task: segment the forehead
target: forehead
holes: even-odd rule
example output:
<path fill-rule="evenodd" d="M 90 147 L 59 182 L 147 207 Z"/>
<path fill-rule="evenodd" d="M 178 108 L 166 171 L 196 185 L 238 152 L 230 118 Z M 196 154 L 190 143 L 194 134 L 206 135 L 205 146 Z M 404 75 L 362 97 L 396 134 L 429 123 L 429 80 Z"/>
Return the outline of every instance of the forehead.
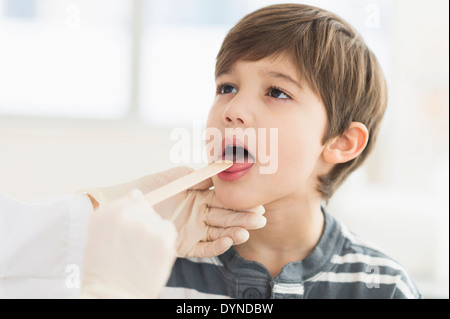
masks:
<path fill-rule="evenodd" d="M 292 78 L 300 83 L 301 81 L 300 73 L 297 67 L 288 56 L 284 55 L 273 55 L 275 56 L 266 57 L 262 59 L 255 61 L 251 61 L 242 59 L 238 60 L 227 70 L 223 72 L 219 73 L 217 77 L 224 75 L 231 74 L 251 72 L 256 72 L 262 75 L 268 75 L 285 74 Z"/>

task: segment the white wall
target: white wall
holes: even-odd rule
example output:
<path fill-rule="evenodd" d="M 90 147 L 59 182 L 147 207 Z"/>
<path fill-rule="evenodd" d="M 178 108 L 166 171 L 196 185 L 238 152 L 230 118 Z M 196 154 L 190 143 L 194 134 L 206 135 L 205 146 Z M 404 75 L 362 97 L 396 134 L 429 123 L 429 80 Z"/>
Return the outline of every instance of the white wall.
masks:
<path fill-rule="evenodd" d="M 170 158 L 170 148 L 174 142 L 170 140 L 170 129 L 156 129 L 134 121 L 115 122 L 63 120 L 27 119 L 5 119 L 0 117 L 0 188 L 21 200 L 28 200 L 41 197 L 62 195 L 74 192 L 81 187 L 113 184 L 173 167 Z"/>
<path fill-rule="evenodd" d="M 338 191 L 330 202 L 330 210 L 354 231 L 378 245 L 401 263 L 413 276 L 426 297 L 449 297 L 449 193 L 448 59 L 448 0 L 419 1 L 397 0 L 393 3 L 379 0 L 364 2 L 347 0 L 342 1 L 317 1 L 318 5 L 331 5 L 349 15 L 361 11 L 361 22 L 365 19 L 367 5 L 379 3 L 381 9 L 390 8 L 391 12 L 381 12 L 380 28 L 387 28 L 388 39 L 371 38 L 375 44 L 379 40 L 388 41 L 388 47 L 380 46 L 380 52 L 386 65 L 390 96 L 390 102 L 376 150 L 364 167 L 356 172 Z M 166 169 L 174 166 L 170 159 L 170 149 L 175 142 L 170 140 L 171 126 L 158 127 L 132 119 L 114 120 L 91 120 L 38 118 L 7 115 L 8 105 L 2 105 L 4 114 L 0 114 L 0 189 L 21 200 L 27 200 L 73 193 L 81 187 L 113 184 Z M 188 55 L 186 61 L 177 61 L 179 67 L 174 71 L 172 60 L 157 59 L 168 80 L 158 84 L 163 87 L 176 78 L 180 68 L 190 63 Z M 158 116 L 161 123 L 169 126 L 175 112 L 171 109 L 157 109 L 144 99 L 143 103 L 152 116 Z M 183 112 L 178 112 L 178 118 L 185 118 L 191 109 L 200 107 L 189 100 Z M 145 91 L 155 84 L 144 77 L 140 90 Z M 82 1 L 80 5 L 84 13 L 89 13 L 90 2 Z M 170 93 L 160 95 L 161 100 L 171 98 Z M 265 5 L 272 2 L 260 0 L 253 3 Z M 151 62 L 144 59 L 142 71 Z M 181 96 L 175 84 L 174 95 Z M 163 92 L 157 86 L 153 92 Z M 202 165 L 198 163 L 190 166 L 197 168 Z M 366 29 L 368 36 L 374 30 Z M 4 86 L 10 84 L 6 78 Z M 203 101 L 201 107 L 208 107 Z M 157 73 L 154 78 L 161 80 Z M 313 5 L 316 1 L 308 0 Z"/>

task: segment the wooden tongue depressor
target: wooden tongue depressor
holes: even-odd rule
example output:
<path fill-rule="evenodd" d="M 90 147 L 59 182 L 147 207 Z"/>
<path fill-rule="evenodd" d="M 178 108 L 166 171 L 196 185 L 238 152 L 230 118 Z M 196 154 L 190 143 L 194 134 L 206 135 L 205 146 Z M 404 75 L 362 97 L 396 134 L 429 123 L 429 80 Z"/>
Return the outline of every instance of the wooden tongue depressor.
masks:
<path fill-rule="evenodd" d="M 232 161 L 223 160 L 225 161 L 216 162 L 209 164 L 209 165 L 171 182 L 163 186 L 144 195 L 145 200 L 152 205 L 154 205 L 183 191 L 197 184 L 202 181 L 215 175 L 227 169 L 233 165 Z"/>

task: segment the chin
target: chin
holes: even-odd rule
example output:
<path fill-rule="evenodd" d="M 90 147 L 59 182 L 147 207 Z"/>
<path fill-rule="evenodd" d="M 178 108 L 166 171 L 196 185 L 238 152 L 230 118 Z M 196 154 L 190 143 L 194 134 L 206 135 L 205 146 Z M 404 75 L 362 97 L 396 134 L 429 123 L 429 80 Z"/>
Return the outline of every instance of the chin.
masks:
<path fill-rule="evenodd" d="M 224 207 L 229 209 L 245 211 L 259 206 L 261 204 L 247 192 L 242 190 L 242 188 L 238 187 L 239 188 L 229 187 L 219 183 L 214 186 L 216 196 L 218 200 Z"/>

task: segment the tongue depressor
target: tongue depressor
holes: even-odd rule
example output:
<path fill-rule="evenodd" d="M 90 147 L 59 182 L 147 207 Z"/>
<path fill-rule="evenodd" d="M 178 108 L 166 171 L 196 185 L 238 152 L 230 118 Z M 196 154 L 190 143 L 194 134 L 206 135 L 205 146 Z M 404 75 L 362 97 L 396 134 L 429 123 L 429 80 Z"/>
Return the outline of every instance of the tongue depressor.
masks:
<path fill-rule="evenodd" d="M 225 160 L 223 161 L 215 162 L 208 165 L 200 169 L 180 178 L 169 183 L 163 186 L 144 195 L 145 200 L 152 205 L 154 205 L 165 200 L 197 184 L 206 179 L 216 175 L 232 166 L 234 162 Z"/>

